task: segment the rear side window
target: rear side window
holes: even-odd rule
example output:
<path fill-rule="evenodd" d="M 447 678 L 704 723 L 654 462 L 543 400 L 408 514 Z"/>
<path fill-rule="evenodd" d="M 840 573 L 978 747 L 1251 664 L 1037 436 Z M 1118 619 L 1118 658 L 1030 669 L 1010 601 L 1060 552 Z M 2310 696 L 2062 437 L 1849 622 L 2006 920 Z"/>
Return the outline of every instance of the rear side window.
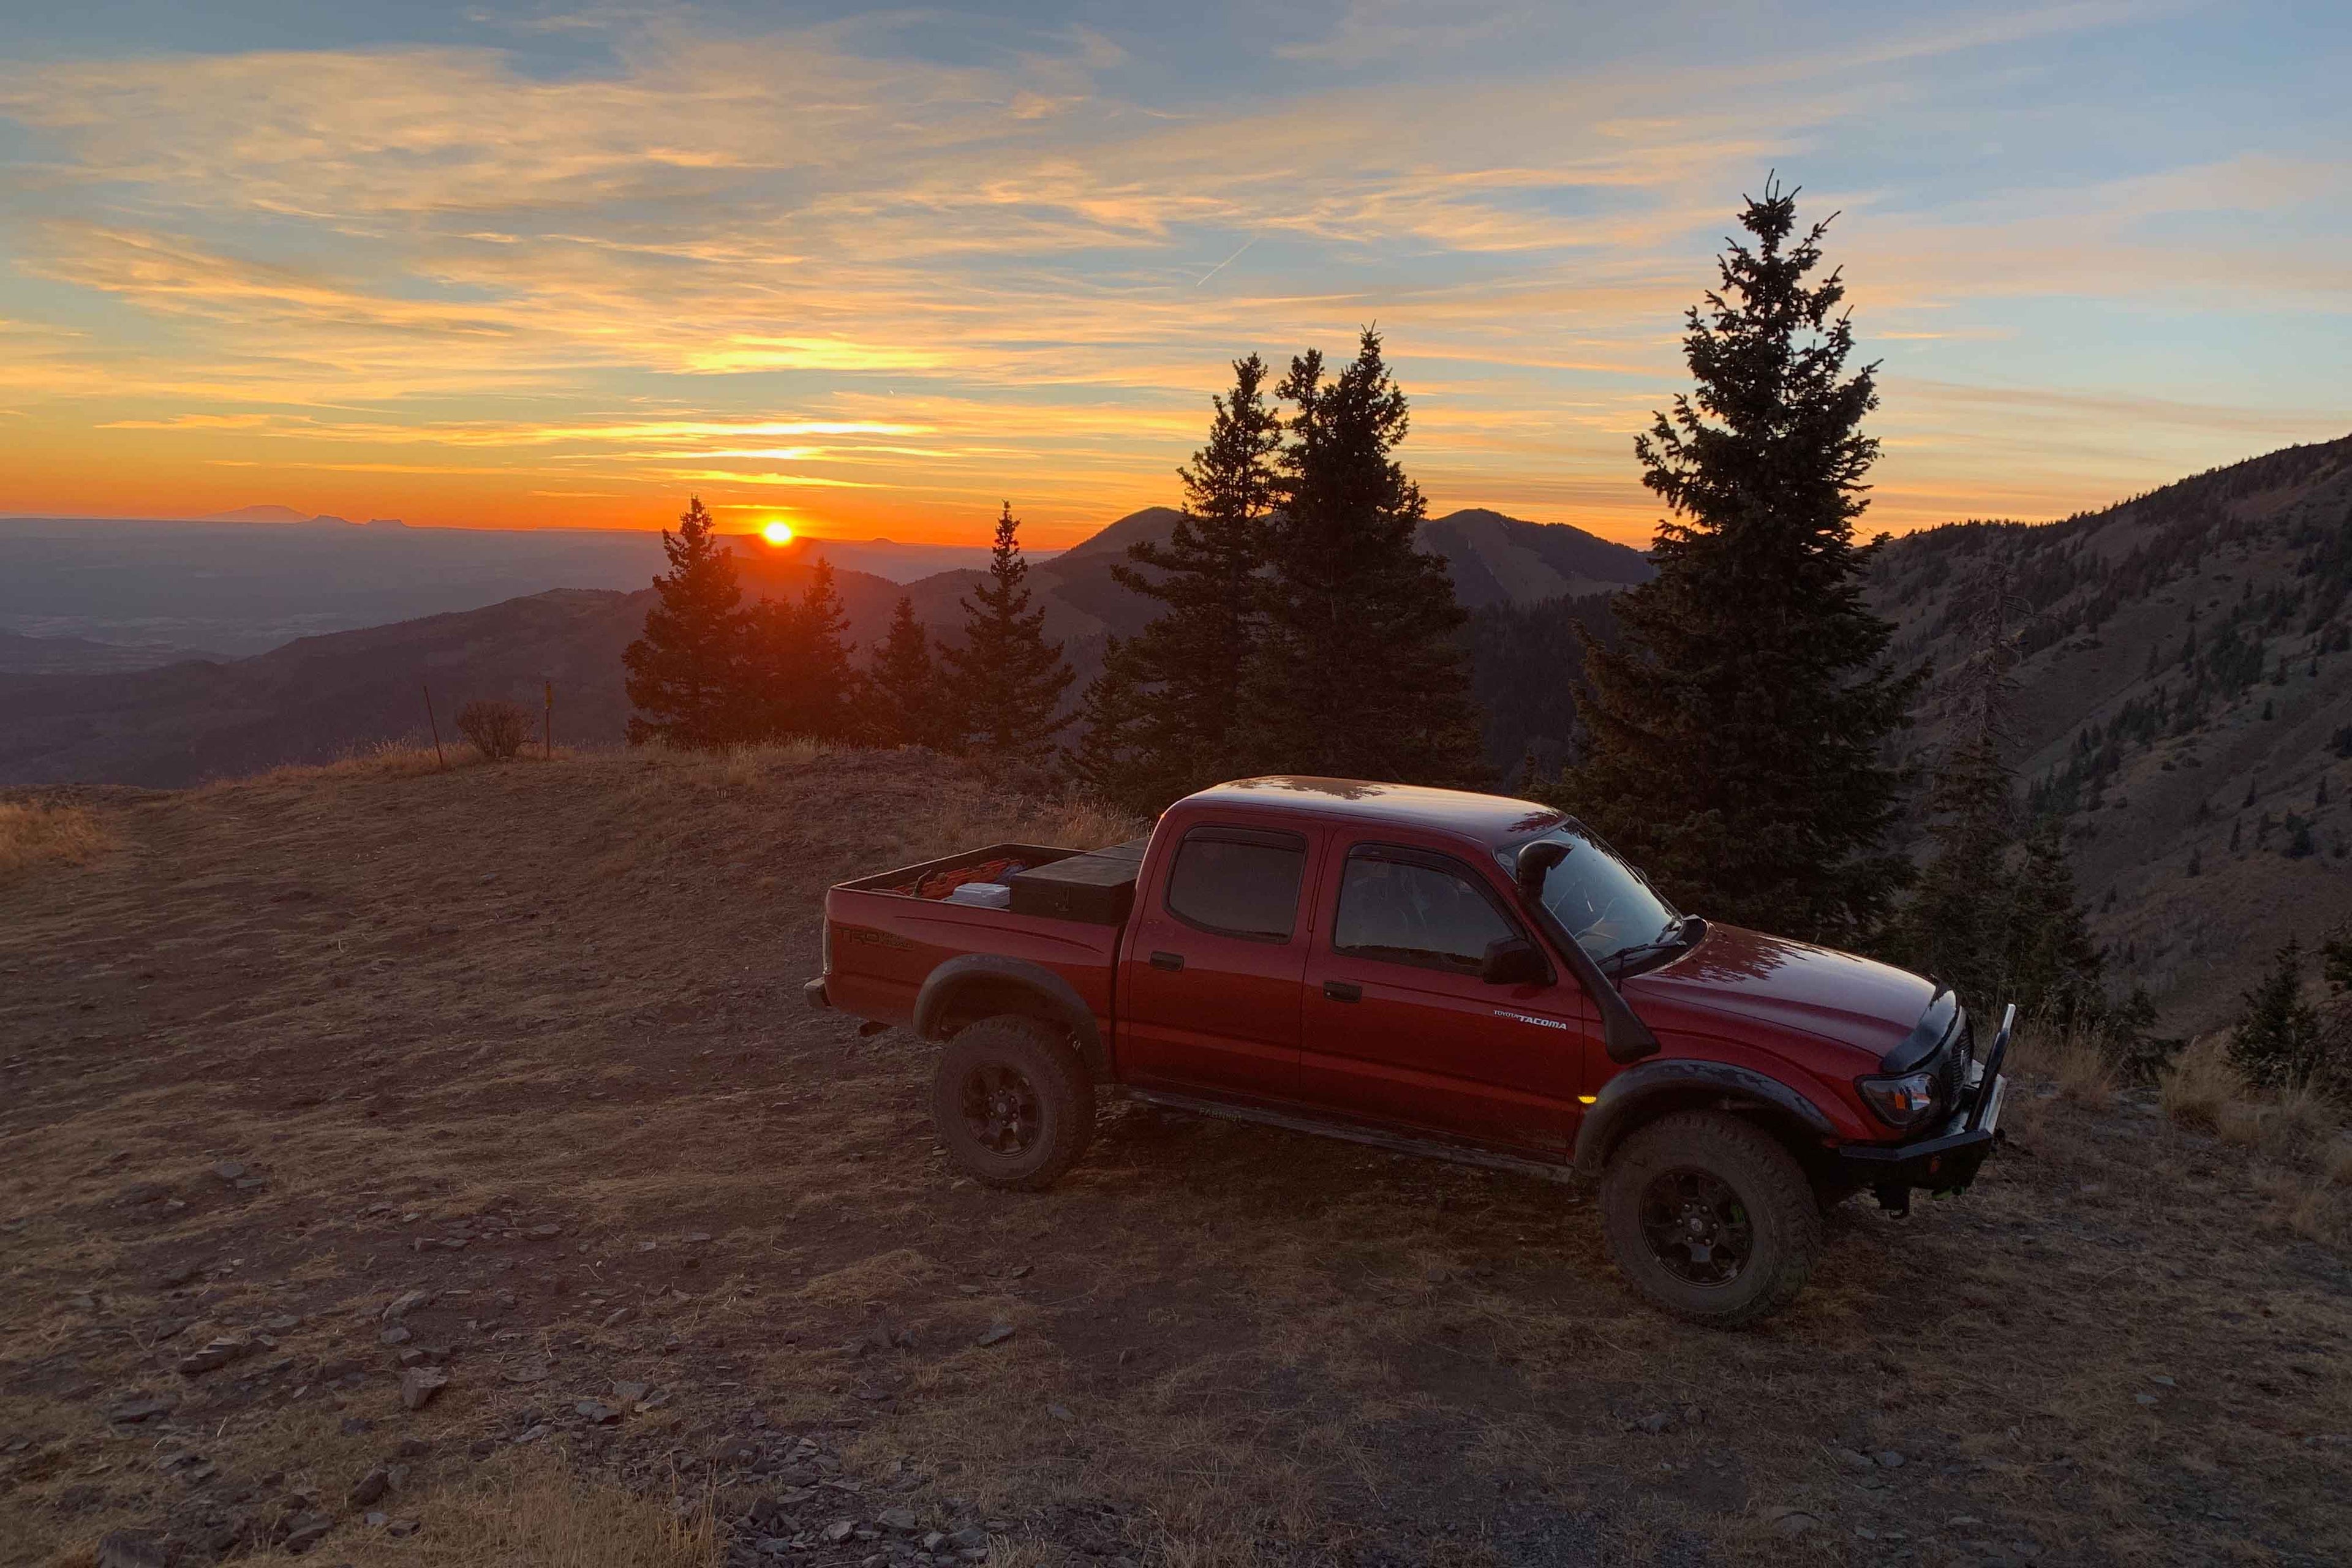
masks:
<path fill-rule="evenodd" d="M 1360 848 L 1351 853 L 1346 866 L 1332 940 L 1333 950 L 1349 955 L 1464 974 L 1481 973 L 1489 944 L 1521 934 L 1467 875 L 1446 869 L 1432 857 L 1405 859 Z"/>
<path fill-rule="evenodd" d="M 1185 923 L 1217 933 L 1272 942 L 1286 942 L 1294 933 L 1307 847 L 1302 836 L 1270 831 L 1204 827 L 1192 829 L 1181 843 L 1168 883 L 1165 903 L 1169 912 Z"/>

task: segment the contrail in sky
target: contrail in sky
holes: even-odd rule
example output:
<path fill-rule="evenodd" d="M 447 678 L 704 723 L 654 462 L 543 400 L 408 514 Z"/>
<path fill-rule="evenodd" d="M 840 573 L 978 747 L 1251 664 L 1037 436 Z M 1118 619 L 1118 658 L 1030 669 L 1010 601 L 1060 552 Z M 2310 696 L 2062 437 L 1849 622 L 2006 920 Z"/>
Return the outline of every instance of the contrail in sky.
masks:
<path fill-rule="evenodd" d="M 1240 248 L 1196 280 L 1195 287 L 1200 287 L 1236 259 L 1255 243 L 1256 236 L 1252 236 Z"/>

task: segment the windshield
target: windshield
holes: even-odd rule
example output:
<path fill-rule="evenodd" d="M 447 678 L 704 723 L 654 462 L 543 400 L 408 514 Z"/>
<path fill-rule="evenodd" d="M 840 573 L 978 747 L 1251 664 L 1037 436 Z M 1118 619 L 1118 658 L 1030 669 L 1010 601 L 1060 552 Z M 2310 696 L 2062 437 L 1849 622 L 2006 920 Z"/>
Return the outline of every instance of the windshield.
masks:
<path fill-rule="evenodd" d="M 1561 841 L 1571 847 L 1568 857 L 1547 874 L 1540 900 L 1589 955 L 1598 963 L 1676 941 L 1681 915 L 1598 838 L 1572 821 L 1497 848 L 1495 858 L 1507 873 L 1515 873 L 1517 856 L 1527 844 L 1547 839 Z"/>

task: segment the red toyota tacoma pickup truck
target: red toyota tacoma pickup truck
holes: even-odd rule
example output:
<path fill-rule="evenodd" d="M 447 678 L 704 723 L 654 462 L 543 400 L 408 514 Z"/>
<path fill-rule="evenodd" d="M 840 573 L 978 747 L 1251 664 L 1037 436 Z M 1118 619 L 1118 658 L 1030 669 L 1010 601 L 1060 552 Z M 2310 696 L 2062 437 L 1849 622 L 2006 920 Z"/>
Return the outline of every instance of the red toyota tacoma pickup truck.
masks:
<path fill-rule="evenodd" d="M 1597 1180 L 1606 1245 L 1632 1285 L 1664 1310 L 1698 1321 L 1737 1325 L 1784 1308 L 1809 1278 L 1829 1206 L 1866 1187 L 1899 1213 L 1915 1187 L 1950 1193 L 1969 1186 L 1995 1140 L 2013 1005 L 1980 1064 L 1967 1016 L 1950 989 L 1870 960 L 1680 914 L 1573 816 L 1529 801 L 1387 784 L 1274 776 L 1230 783 L 1186 797 L 1163 814 L 1148 840 L 1092 852 L 1005 843 L 835 886 L 825 898 L 824 975 L 807 983 L 809 1001 L 944 1042 L 932 1092 L 938 1134 L 965 1171 L 1001 1188 L 1043 1188 L 1087 1148 L 1101 1093 L 1555 1178 Z"/>

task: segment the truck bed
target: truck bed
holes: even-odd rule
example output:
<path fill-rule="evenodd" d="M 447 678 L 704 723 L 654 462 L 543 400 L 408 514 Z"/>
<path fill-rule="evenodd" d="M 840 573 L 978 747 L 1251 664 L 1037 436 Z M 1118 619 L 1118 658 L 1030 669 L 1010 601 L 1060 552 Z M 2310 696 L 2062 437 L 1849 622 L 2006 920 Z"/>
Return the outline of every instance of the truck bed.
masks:
<path fill-rule="evenodd" d="M 832 1005 L 862 1016 L 901 1024 L 911 1020 L 921 983 L 940 963 L 965 953 L 990 953 L 1039 963 L 1067 980 L 1095 1016 L 1106 1039 L 1111 1033 L 1113 979 L 1124 927 L 950 902 L 943 896 L 958 874 L 1003 859 L 1034 868 L 1087 852 L 1066 847 L 1007 843 L 991 845 L 835 885 L 825 896 L 827 994 Z"/>

